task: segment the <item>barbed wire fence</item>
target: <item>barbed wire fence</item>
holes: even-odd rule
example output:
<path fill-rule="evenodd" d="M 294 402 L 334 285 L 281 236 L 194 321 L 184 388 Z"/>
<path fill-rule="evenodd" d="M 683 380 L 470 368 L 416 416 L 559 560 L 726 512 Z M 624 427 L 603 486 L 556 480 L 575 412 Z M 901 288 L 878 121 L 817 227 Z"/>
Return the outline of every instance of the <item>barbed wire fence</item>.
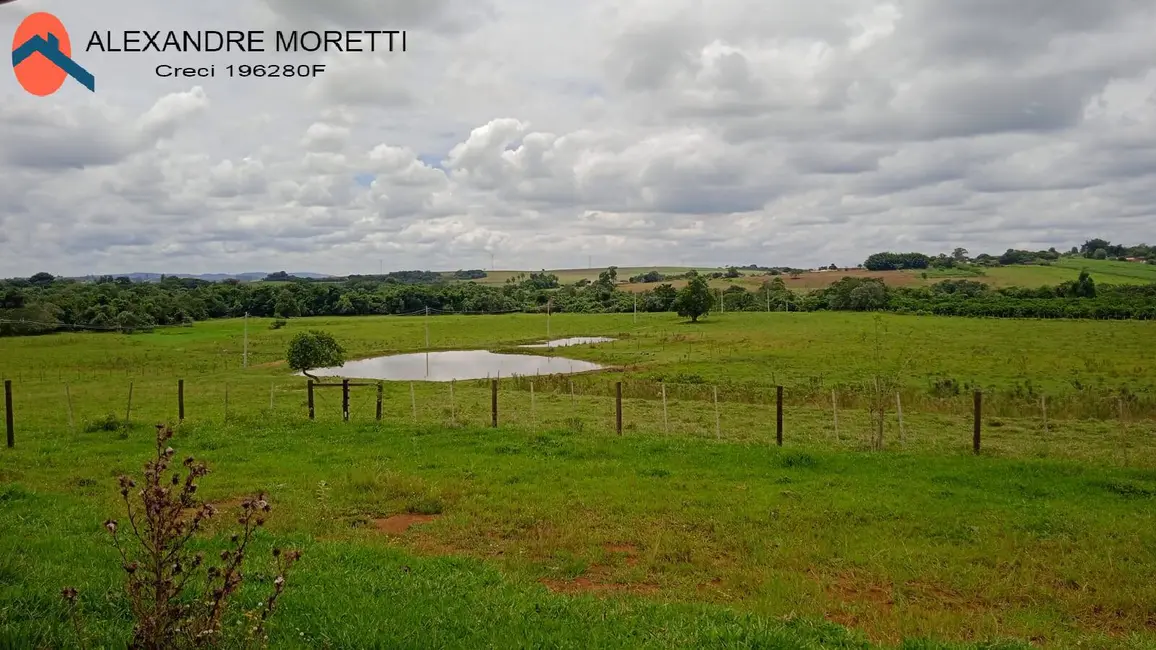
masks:
<path fill-rule="evenodd" d="M 631 436 L 644 435 L 707 439 L 802 448 L 813 447 L 867 451 L 892 450 L 950 453 L 967 450 L 1002 455 L 1087 458 L 1111 455 L 1126 463 L 1156 456 L 1156 423 L 1150 415 L 1139 416 L 1121 401 L 1110 419 L 1069 419 L 1070 405 L 1041 398 L 1037 414 L 1004 416 L 1008 405 L 981 392 L 933 399 L 914 399 L 899 390 L 881 400 L 853 385 L 817 392 L 801 388 L 672 383 L 625 377 L 612 383 L 596 375 L 519 376 L 439 382 L 382 382 L 351 379 L 346 389 L 339 378 L 324 382 L 324 390 L 299 377 L 172 380 L 134 377 L 99 382 L 5 381 L 5 428 L 11 442 L 24 436 L 84 435 L 110 431 L 126 437 L 135 427 L 182 420 L 190 425 L 258 427 L 277 423 L 294 426 L 323 425 L 383 426 L 393 429 L 467 428 L 488 429 L 494 426 L 540 434 Z M 871 409 L 882 400 L 889 405 L 885 412 Z"/>

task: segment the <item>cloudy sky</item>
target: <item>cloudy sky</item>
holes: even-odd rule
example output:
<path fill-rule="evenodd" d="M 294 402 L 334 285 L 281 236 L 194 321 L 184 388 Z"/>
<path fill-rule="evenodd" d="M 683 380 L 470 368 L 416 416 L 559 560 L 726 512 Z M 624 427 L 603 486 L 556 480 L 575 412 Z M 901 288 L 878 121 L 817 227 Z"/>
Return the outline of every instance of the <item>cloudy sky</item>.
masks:
<path fill-rule="evenodd" d="M 378 270 L 488 268 L 549 268 L 692 264 L 853 265 L 877 250 L 1000 252 L 1009 247 L 1066 247 L 1096 235 L 1124 243 L 1156 242 L 1156 4 L 1149 0 L 617 0 L 200 0 L 196 2 L 17 0 L 0 6 L 0 32 L 11 35 L 27 13 L 52 11 L 69 27 L 75 59 L 97 78 L 95 94 L 71 81 L 49 98 L 27 95 L 9 72 L 0 78 L 0 277 L 34 273 L 304 271 L 370 274 Z M 85 53 L 90 33 L 130 30 L 406 29 L 407 53 Z M 228 79 L 229 64 L 326 64 L 316 79 Z M 153 72 L 158 64 L 217 67 L 216 79 L 164 79 Z"/>

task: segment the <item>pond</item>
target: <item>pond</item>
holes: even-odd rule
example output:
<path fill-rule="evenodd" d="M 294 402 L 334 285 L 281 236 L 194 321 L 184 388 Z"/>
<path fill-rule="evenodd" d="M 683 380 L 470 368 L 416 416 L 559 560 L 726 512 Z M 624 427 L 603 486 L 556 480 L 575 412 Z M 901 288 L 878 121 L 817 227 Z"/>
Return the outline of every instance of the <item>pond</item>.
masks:
<path fill-rule="evenodd" d="M 375 379 L 394 381 L 431 381 L 440 382 L 520 375 L 570 374 L 603 369 L 600 365 L 585 361 L 535 355 L 511 354 L 501 354 L 480 350 L 450 351 L 393 355 L 347 362 L 343 366 L 311 370 L 311 374 L 319 376 L 339 376 L 348 378 Z"/>
<path fill-rule="evenodd" d="M 609 342 L 615 341 L 617 339 L 606 337 L 572 337 L 548 341 L 544 343 L 523 345 L 518 346 L 524 348 L 550 348 Z"/>

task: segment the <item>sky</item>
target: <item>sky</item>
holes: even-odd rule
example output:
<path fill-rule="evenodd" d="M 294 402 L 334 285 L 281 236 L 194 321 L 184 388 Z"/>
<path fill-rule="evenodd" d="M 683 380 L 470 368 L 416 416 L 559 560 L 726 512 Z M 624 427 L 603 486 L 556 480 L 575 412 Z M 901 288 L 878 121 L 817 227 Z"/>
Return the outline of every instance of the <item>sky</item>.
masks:
<path fill-rule="evenodd" d="M 516 269 L 680 265 L 853 266 L 876 251 L 1000 252 L 1008 248 L 1067 248 L 1095 236 L 1127 244 L 1156 243 L 1156 6 L 1149 0 L 600 0 L 200 0 L 196 2 L 17 0 L 0 5 L 0 32 L 8 39 L 28 13 L 51 11 L 70 31 L 73 59 L 96 77 L 95 93 L 69 79 L 56 94 L 40 98 L 24 92 L 11 72 L 0 73 L 0 275 L 307 271 L 340 274 L 410 269 Z M 209 30 L 406 30 L 407 51 L 305 53 L 85 52 L 91 32 Z M 326 65 L 315 78 L 228 78 L 229 64 Z M 159 65 L 217 67 L 214 78 L 162 78 L 154 70 Z"/>

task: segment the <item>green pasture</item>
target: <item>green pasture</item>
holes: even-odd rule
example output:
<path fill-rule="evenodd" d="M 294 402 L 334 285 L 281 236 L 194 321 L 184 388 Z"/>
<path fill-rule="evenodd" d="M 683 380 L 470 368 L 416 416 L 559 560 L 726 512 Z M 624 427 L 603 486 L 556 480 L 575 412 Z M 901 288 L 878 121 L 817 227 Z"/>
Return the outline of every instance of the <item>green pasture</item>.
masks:
<path fill-rule="evenodd" d="M 974 320 L 833 313 L 716 314 L 693 326 L 665 314 L 554 315 L 549 336 L 606 335 L 615 343 L 554 349 L 550 354 L 602 363 L 613 370 L 577 376 L 501 378 L 498 428 L 492 428 L 488 381 L 384 383 L 383 421 L 375 421 L 376 386 L 351 389 L 349 422 L 342 422 L 340 388 L 315 389 L 315 421 L 307 418 L 305 381 L 283 366 L 285 346 L 296 330 L 331 331 L 354 358 L 426 350 L 465 348 L 503 350 L 547 338 L 545 315 L 292 319 L 280 330 L 261 318 L 247 321 L 249 368 L 242 368 L 245 321 L 217 321 L 135 335 L 88 333 L 0 339 L 0 374 L 13 382 L 16 447 L 0 451 L 0 646 L 67 647 L 78 645 L 57 594 L 66 584 L 80 588 L 85 635 L 92 647 L 122 647 L 129 627 L 119 567 L 100 522 L 118 515 L 115 476 L 138 470 L 150 451 L 152 424 L 177 421 L 177 379 L 185 379 L 185 415 L 172 446 L 211 464 L 202 495 L 224 507 L 261 488 L 272 495 L 274 511 L 240 601 L 253 607 L 270 579 L 263 552 L 275 544 L 306 551 L 271 628 L 273 647 L 503 647 L 1021 648 L 1156 648 L 1152 605 L 1156 600 L 1156 424 L 1151 407 L 1156 373 L 1155 324 L 1140 322 Z M 972 389 L 983 389 L 982 452 L 972 454 Z M 384 532 L 388 519 L 404 513 L 428 517 L 405 532 Z M 776 447 L 775 390 L 784 385 L 784 445 Z M 883 450 L 871 449 L 879 394 L 883 399 Z M 623 382 L 623 431 L 616 433 L 615 383 Z M 202 545 L 219 548 L 229 526 L 225 523 Z"/>

